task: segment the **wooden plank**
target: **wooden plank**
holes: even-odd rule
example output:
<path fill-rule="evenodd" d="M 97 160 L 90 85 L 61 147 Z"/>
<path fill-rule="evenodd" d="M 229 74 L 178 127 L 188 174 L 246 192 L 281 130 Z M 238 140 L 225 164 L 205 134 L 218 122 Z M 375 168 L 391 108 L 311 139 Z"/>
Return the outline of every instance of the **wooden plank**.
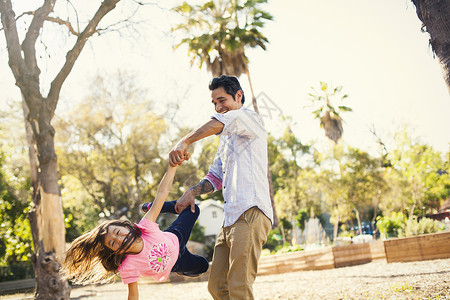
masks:
<path fill-rule="evenodd" d="M 2 294 L 6 292 L 20 290 L 32 289 L 36 286 L 36 282 L 34 278 L 32 279 L 16 280 L 14 281 L 0 282 L 0 294 Z"/>
<path fill-rule="evenodd" d="M 364 244 L 353 244 L 344 246 L 328 247 L 315 250 L 278 254 L 269 256 L 261 257 L 259 264 L 258 271 L 258 275 L 277 274 L 287 272 L 307 270 L 318 270 L 366 263 L 376 259 L 386 259 L 387 262 L 402 262 L 417 261 L 431 259 L 450 258 L 450 232 L 441 233 L 404 238 L 398 238 L 385 241 L 375 241 Z"/>
<path fill-rule="evenodd" d="M 398 247 L 386 246 L 386 252 L 387 256 L 392 257 L 414 256 L 419 256 L 420 254 L 420 252 L 417 244 L 406 249 L 404 248 Z"/>
<path fill-rule="evenodd" d="M 278 274 L 288 272 L 307 270 L 317 270 L 334 268 L 333 255 L 330 247 L 309 251 L 301 251 L 289 253 L 279 254 L 261 257 L 258 267 L 258 275 Z"/>
<path fill-rule="evenodd" d="M 348 256 L 336 256 L 334 260 L 336 264 L 337 263 L 343 263 L 353 261 L 366 261 L 370 262 L 371 261 L 371 257 L 370 253 L 368 254 L 363 254 Z"/>
<path fill-rule="evenodd" d="M 327 247 L 320 249 L 316 250 L 308 251 L 305 252 L 305 261 L 307 266 L 307 270 L 314 270 L 334 268 L 334 259 L 332 247 Z"/>
<path fill-rule="evenodd" d="M 386 255 L 385 250 L 384 241 L 374 241 L 369 243 L 371 255 L 372 260 L 382 259 L 386 259 Z"/>
<path fill-rule="evenodd" d="M 450 232 L 444 232 L 442 233 L 423 235 L 412 237 L 396 239 L 385 241 L 386 258 L 388 262 L 402 262 L 444 258 L 450 258 Z"/>
<path fill-rule="evenodd" d="M 355 244 L 343 246 L 333 247 L 334 264 L 335 268 L 355 265 L 371 262 L 371 256 L 370 247 L 368 243 L 363 244 Z"/>

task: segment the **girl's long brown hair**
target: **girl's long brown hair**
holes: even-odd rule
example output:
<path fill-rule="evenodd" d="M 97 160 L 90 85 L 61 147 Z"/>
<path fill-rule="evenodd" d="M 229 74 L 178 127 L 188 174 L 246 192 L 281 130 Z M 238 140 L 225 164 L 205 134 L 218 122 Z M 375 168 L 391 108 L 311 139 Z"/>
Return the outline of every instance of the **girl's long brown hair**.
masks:
<path fill-rule="evenodd" d="M 140 229 L 133 225 L 127 220 L 115 220 L 113 221 L 106 221 L 99 225 L 95 228 L 74 240 L 71 246 L 66 253 L 64 264 L 62 270 L 64 277 L 78 284 L 85 284 L 105 282 L 110 280 L 117 272 L 118 268 L 126 256 L 126 252 L 134 241 L 141 235 Z M 112 225 L 125 227 L 131 230 L 125 239 L 122 245 L 118 250 L 114 251 L 104 245 L 104 240 L 110 226 Z"/>

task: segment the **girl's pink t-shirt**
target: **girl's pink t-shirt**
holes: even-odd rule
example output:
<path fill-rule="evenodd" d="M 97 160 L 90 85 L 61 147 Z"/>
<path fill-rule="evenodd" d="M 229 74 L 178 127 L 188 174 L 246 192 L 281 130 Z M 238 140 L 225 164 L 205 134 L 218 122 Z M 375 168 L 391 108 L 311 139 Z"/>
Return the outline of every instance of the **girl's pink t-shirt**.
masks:
<path fill-rule="evenodd" d="M 179 250 L 179 240 L 175 234 L 161 231 L 158 224 L 143 218 L 137 225 L 141 230 L 142 234 L 141 237 L 143 241 L 143 249 L 139 254 L 131 255 L 127 255 L 118 269 L 120 273 L 123 283 L 127 284 L 138 281 L 139 275 L 152 277 L 156 280 L 161 282 L 166 280 L 178 258 Z"/>

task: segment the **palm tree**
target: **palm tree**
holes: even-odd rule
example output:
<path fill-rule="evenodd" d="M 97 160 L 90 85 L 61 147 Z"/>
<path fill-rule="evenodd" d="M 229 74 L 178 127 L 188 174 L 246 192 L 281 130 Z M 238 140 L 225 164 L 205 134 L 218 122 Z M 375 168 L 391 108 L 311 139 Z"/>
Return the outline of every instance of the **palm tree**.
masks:
<path fill-rule="evenodd" d="M 259 113 L 258 107 L 250 76 L 248 65 L 249 61 L 245 53 L 245 49 L 260 47 L 265 51 L 268 40 L 259 30 L 264 26 L 266 21 L 274 19 L 271 15 L 258 7 L 262 4 L 267 3 L 267 0 L 248 0 L 244 1 L 234 0 L 211 0 L 201 5 L 191 5 L 186 2 L 174 8 L 186 21 L 174 27 L 173 31 L 182 31 L 187 35 L 175 48 L 184 44 L 188 45 L 188 53 L 191 58 L 191 66 L 198 60 L 200 69 L 205 62 L 207 69 L 215 77 L 222 75 L 229 75 L 239 77 L 243 74 L 247 75 L 252 95 L 252 102 L 255 112 Z M 278 226 L 278 220 L 275 209 L 272 180 L 269 169 L 268 176 L 270 193 L 274 216 L 274 226 Z"/>
<path fill-rule="evenodd" d="M 417 14 L 420 20 L 423 22 L 422 29 L 430 34 L 430 44 L 433 51 L 436 55 L 441 65 L 445 82 L 450 94 L 450 17 L 450 2 L 443 0 L 439 1 L 433 0 L 412 0 L 413 4 L 415 5 Z"/>
<path fill-rule="evenodd" d="M 266 3 L 268 0 L 260 0 L 246 1 L 241 4 L 239 0 L 230 1 L 218 0 L 211 0 L 204 4 L 191 6 L 186 2 L 173 9 L 184 17 L 185 22 L 174 27 L 173 31 L 181 30 L 189 36 L 182 39 L 176 48 L 184 44 L 188 44 L 188 50 L 192 66 L 197 59 L 201 68 L 205 62 L 208 71 L 215 77 L 225 74 L 239 77 L 243 74 L 247 75 L 251 91 L 254 110 L 259 113 L 248 67 L 249 60 L 245 54 L 245 49 L 259 47 L 265 50 L 268 40 L 259 30 L 264 27 L 265 21 L 274 19 L 271 15 L 259 8 L 260 4 Z"/>
<path fill-rule="evenodd" d="M 334 105 L 336 101 L 342 102 L 349 95 L 345 94 L 341 96 L 342 86 L 339 86 L 334 89 L 325 82 L 320 82 L 320 91 L 318 91 L 313 87 L 311 87 L 311 92 L 309 93 L 310 99 L 314 105 L 319 105 L 313 112 L 315 118 L 320 120 L 320 125 L 325 131 L 325 135 L 334 142 L 333 154 L 339 165 L 340 177 L 340 180 L 335 182 L 340 182 L 344 176 L 342 162 L 342 146 L 337 143 L 342 138 L 343 130 L 341 113 L 351 111 L 353 110 L 349 107 L 338 104 L 337 109 Z M 333 219 L 334 219 L 334 236 L 333 240 L 336 241 L 338 228 L 342 213 L 345 209 L 345 204 L 343 201 L 341 188 L 335 184 L 333 184 L 333 201 L 335 206 Z"/>
<path fill-rule="evenodd" d="M 326 136 L 337 144 L 343 133 L 342 121 L 341 113 L 344 112 L 353 111 L 350 107 L 339 105 L 337 108 L 331 104 L 334 99 L 338 98 L 338 101 L 342 101 L 349 96 L 345 94 L 341 97 L 342 85 L 335 88 L 330 87 L 331 91 L 330 93 L 328 84 L 324 82 L 320 82 L 320 91 L 316 91 L 315 87 L 311 87 L 312 91 L 309 95 L 313 104 L 319 103 L 319 107 L 313 112 L 315 118 L 320 120 L 320 124 L 321 128 L 324 128 Z"/>

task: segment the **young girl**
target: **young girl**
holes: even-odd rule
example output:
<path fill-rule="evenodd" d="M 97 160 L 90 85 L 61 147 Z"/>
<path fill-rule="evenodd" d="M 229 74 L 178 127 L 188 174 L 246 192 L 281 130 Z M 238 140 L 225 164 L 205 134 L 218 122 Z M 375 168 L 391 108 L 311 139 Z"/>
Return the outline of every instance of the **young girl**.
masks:
<path fill-rule="evenodd" d="M 67 252 L 63 268 L 66 278 L 71 279 L 77 283 L 96 283 L 110 279 L 118 270 L 124 283 L 128 285 L 128 299 L 139 299 L 137 282 L 140 275 L 150 276 L 159 281 L 164 281 L 172 271 L 182 275 L 195 277 L 207 271 L 209 264 L 205 257 L 191 254 L 186 247 L 187 242 L 199 213 L 199 207 L 195 206 L 195 214 L 189 208 L 182 211 L 178 217 L 165 231 L 161 231 L 155 222 L 160 212 L 176 213 L 174 208 L 177 201 L 165 202 L 171 188 L 176 168 L 169 166 L 159 186 L 156 197 L 151 205 L 145 204 L 142 208 L 148 211 L 139 223 L 134 225 L 127 221 L 118 220 L 105 222 L 75 240 Z"/>

